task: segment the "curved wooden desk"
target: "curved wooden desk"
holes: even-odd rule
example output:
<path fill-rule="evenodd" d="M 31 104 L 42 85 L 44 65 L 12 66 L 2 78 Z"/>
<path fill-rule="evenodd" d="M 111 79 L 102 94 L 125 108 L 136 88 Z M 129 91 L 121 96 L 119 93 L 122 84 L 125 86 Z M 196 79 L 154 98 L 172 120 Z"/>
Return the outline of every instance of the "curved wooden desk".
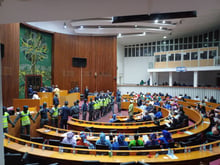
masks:
<path fill-rule="evenodd" d="M 156 127 L 156 126 L 152 121 L 148 122 L 127 123 L 114 123 L 96 122 L 92 122 L 81 120 L 71 118 L 73 119 L 71 120 L 69 120 L 68 123 L 69 128 L 73 130 L 77 130 L 82 131 L 80 130 L 85 130 L 86 127 L 93 127 L 93 129 L 97 132 L 102 132 L 100 131 L 106 132 L 110 132 L 108 131 L 112 129 L 116 129 L 119 131 L 117 132 L 128 133 L 128 132 L 132 133 L 136 132 L 136 130 L 140 127 Z M 202 118 L 198 112 L 193 110 L 187 109 L 189 108 L 184 107 L 185 114 L 192 120 L 196 123 L 194 124 L 197 126 L 202 123 Z M 184 129 L 190 129 L 194 127 L 196 127 L 193 125 L 190 126 Z M 161 123 L 165 124 L 166 123 L 170 121 L 164 120 Z M 178 131 L 181 131 L 183 129 L 178 129 Z"/>
<path fill-rule="evenodd" d="M 210 125 L 210 120 L 207 118 L 203 119 L 203 121 L 198 121 L 198 123 L 191 126 L 186 127 L 168 131 L 172 133 L 172 137 L 177 141 L 184 139 L 202 132 L 206 130 Z M 51 139 L 58 139 L 60 140 L 64 137 L 64 133 L 70 131 L 70 130 L 67 130 L 53 127 L 49 126 L 44 126 L 44 128 L 37 129 L 36 131 L 41 134 L 44 138 Z M 94 142 L 99 139 L 100 132 L 95 132 L 91 133 L 89 132 L 85 132 L 89 135 L 87 136 L 89 141 Z M 130 141 L 129 136 L 131 135 L 133 136 L 137 133 L 123 133 L 126 137 L 126 141 Z M 139 133 L 137 134 L 142 136 L 144 135 L 148 135 L 148 136 L 152 133 L 150 132 L 146 133 Z M 73 132 L 77 135 L 79 135 L 80 131 L 71 130 Z M 162 136 L 162 132 L 157 132 L 158 136 Z M 108 132 L 107 131 L 106 135 L 109 136 L 112 134 Z M 61 132 L 63 133 L 60 133 Z"/>
<path fill-rule="evenodd" d="M 168 149 L 158 150 L 113 150 L 112 157 L 108 156 L 109 150 L 95 150 L 70 148 L 64 147 L 64 152 L 59 152 L 60 148 L 56 146 L 46 145 L 23 140 L 12 136 L 5 133 L 4 147 L 10 150 L 23 153 L 28 152 L 28 154 L 41 158 L 46 158 L 43 160 L 45 163 L 51 159 L 62 164 L 67 164 L 71 163 L 78 164 L 82 164 L 82 161 L 86 161 L 97 160 L 104 164 L 117 164 L 125 162 L 135 161 L 139 161 L 148 163 L 153 164 L 185 164 L 191 162 L 195 164 L 202 160 L 209 161 L 217 159 L 220 157 L 220 140 L 215 142 L 209 143 L 205 145 L 206 150 L 200 150 L 201 145 L 189 147 L 188 146 L 187 151 L 190 149 L 191 152 L 184 152 L 184 148 L 174 148 L 174 156 L 167 156 Z M 81 153 L 79 154 L 80 151 L 85 151 L 85 154 Z M 127 155 L 126 157 L 121 153 L 126 153 Z M 210 151 L 210 145 L 212 146 Z M 157 157 L 156 153 L 159 154 Z"/>

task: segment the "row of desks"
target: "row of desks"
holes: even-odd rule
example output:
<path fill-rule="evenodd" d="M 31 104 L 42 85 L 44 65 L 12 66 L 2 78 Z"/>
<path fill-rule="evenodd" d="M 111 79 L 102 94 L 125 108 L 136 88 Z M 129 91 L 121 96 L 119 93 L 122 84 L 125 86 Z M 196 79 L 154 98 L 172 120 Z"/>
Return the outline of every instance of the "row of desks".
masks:
<path fill-rule="evenodd" d="M 135 150 L 121 151 L 113 150 L 113 156 L 111 157 L 107 155 L 97 155 L 98 152 L 104 153 L 109 151 L 91 150 L 87 150 L 89 154 L 79 154 L 78 151 L 86 149 L 82 149 L 64 148 L 65 149 L 69 149 L 70 153 L 62 152 L 58 152 L 59 148 L 55 146 L 53 146 L 38 144 L 38 148 L 33 148 L 31 144 L 37 144 L 29 141 L 19 140 L 18 138 L 12 139 L 14 138 L 7 134 L 4 140 L 4 147 L 19 152 L 23 153 L 28 152 L 28 154 L 43 158 L 46 158 L 45 162 L 50 159 L 53 159 L 53 161 L 60 162 L 63 164 L 68 164 L 74 162 L 74 164 L 82 164 L 82 161 L 93 161 L 97 160 L 105 164 L 116 164 L 133 161 L 138 161 L 153 164 L 185 164 L 192 163 L 197 164 L 202 160 L 206 161 L 210 161 L 216 159 L 220 157 L 220 141 L 213 142 L 206 145 L 207 149 L 205 150 L 200 150 L 200 146 L 195 146 L 188 148 L 192 151 L 184 153 L 184 148 L 178 148 L 174 149 L 174 155 L 167 155 L 167 149 L 162 150 L 136 151 Z M 128 152 L 129 156 L 118 155 L 124 152 Z M 47 150 L 43 147 L 48 147 L 52 147 L 52 150 Z M 211 144 L 213 149 L 209 150 L 210 144 Z M 20 144 L 19 141 L 24 141 L 24 144 Z"/>

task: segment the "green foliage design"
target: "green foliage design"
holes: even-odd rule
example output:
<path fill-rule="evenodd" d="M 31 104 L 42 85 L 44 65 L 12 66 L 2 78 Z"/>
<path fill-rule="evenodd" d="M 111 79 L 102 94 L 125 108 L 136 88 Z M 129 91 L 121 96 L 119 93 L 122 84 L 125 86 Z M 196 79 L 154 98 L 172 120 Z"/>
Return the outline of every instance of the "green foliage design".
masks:
<path fill-rule="evenodd" d="M 51 85 L 51 67 L 52 45 L 52 35 L 47 33 L 43 33 L 38 31 L 33 30 L 23 26 L 20 26 L 20 55 L 19 76 L 19 98 L 24 98 L 25 94 L 25 76 L 28 75 L 41 75 L 42 77 L 42 81 L 43 85 L 47 85 L 47 86 Z"/>
<path fill-rule="evenodd" d="M 43 61 L 47 56 L 48 48 L 46 42 L 44 41 L 41 33 L 37 33 L 32 31 L 26 31 L 26 33 L 22 39 L 21 37 L 21 46 L 20 48 L 24 55 L 26 59 L 27 60 L 31 62 L 31 70 L 32 74 L 36 74 L 35 69 L 36 71 L 36 65 L 38 61 Z"/>

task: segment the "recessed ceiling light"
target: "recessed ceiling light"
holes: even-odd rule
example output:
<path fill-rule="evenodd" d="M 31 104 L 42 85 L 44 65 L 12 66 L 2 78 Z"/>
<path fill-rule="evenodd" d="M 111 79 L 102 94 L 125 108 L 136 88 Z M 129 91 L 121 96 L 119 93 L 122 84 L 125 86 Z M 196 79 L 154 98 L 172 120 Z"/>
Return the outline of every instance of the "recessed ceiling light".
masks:
<path fill-rule="evenodd" d="M 81 25 L 79 29 L 83 29 L 85 27 Z"/>
<path fill-rule="evenodd" d="M 137 25 L 135 25 L 135 28 L 137 28 Z"/>
<path fill-rule="evenodd" d="M 146 34 L 146 32 L 143 32 L 144 37 Z"/>
<path fill-rule="evenodd" d="M 164 19 L 162 23 L 165 24 L 166 22 Z"/>
<path fill-rule="evenodd" d="M 67 27 L 66 23 L 64 22 L 63 28 L 66 29 Z"/>
<path fill-rule="evenodd" d="M 119 38 L 122 37 L 121 33 L 119 33 L 117 37 Z"/>
<path fill-rule="evenodd" d="M 162 26 L 158 27 L 161 29 L 162 29 Z"/>
<path fill-rule="evenodd" d="M 158 23 L 158 19 L 157 18 L 154 22 L 154 23 Z"/>
<path fill-rule="evenodd" d="M 166 37 L 168 36 L 163 36 L 164 39 L 168 38 Z"/>

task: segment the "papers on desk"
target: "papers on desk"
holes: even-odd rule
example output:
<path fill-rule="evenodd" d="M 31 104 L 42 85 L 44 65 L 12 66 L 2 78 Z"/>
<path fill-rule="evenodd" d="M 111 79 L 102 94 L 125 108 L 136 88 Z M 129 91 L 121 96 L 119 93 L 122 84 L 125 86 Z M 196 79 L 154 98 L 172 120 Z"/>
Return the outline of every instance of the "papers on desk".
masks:
<path fill-rule="evenodd" d="M 66 137 L 68 132 L 64 133 L 60 136 L 65 137 Z"/>
<path fill-rule="evenodd" d="M 169 123 L 165 123 L 166 126 L 169 127 L 170 127 L 170 124 Z"/>
<path fill-rule="evenodd" d="M 184 131 L 184 133 L 191 135 L 195 134 L 189 131 Z"/>
<path fill-rule="evenodd" d="M 178 157 L 173 154 L 172 155 L 170 154 L 171 155 L 167 154 L 168 157 L 172 159 L 178 159 Z"/>
<path fill-rule="evenodd" d="M 52 130 L 47 129 L 43 131 L 46 133 L 51 131 Z"/>
<path fill-rule="evenodd" d="M 95 139 L 98 137 L 92 136 L 88 136 L 89 141 L 90 140 Z"/>

